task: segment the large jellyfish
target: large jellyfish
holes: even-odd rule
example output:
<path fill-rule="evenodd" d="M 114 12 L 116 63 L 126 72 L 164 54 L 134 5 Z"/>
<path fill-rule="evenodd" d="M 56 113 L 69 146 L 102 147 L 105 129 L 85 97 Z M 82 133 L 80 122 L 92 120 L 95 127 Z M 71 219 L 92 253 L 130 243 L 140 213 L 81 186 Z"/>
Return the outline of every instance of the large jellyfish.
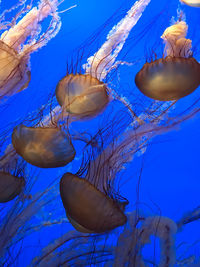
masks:
<path fill-rule="evenodd" d="M 126 223 L 126 216 L 120 208 L 120 205 L 112 199 L 111 199 L 97 189 L 90 183 L 88 181 L 70 173 L 63 174 L 60 184 L 60 192 L 63 204 L 66 211 L 66 214 L 69 220 L 76 229 L 81 232 L 91 232 L 99 233 L 108 231 Z"/>
<path fill-rule="evenodd" d="M 42 0 L 38 3 L 38 7 L 33 7 L 33 2 L 32 1 L 28 4 L 28 0 L 23 0 L 11 8 L 4 11 L 1 15 L 0 28 L 1 32 L 0 41 L 0 98 L 8 97 L 27 88 L 31 78 L 30 65 L 30 54 L 47 44 L 49 40 L 56 36 L 60 29 L 61 23 L 57 8 L 60 2 L 56 0 Z M 41 25 L 43 20 L 44 20 L 51 15 L 48 27 L 42 31 Z M 9 15 L 15 10 L 17 10 L 17 14 L 10 20 Z"/>
<path fill-rule="evenodd" d="M 112 118 L 91 140 L 92 149 L 87 149 L 91 145 L 86 146 L 86 150 L 83 157 L 85 160 L 76 174 L 68 173 L 64 174 L 60 182 L 60 192 L 62 201 L 68 218 L 71 223 L 79 232 L 100 233 L 106 232 L 126 223 L 126 217 L 124 213 L 125 207 L 128 203 L 126 199 L 122 197 L 118 191 L 115 192 L 115 181 L 117 176 L 123 167 L 132 160 L 134 155 L 138 152 L 142 151 L 148 143 L 149 139 L 155 135 L 164 131 L 163 129 L 154 125 L 146 125 L 131 127 L 122 134 L 128 122 L 126 116 L 117 114 L 116 118 Z M 97 144 L 93 147 L 93 143 Z"/>
<path fill-rule="evenodd" d="M 166 29 L 161 37 L 164 41 L 165 45 L 164 52 L 164 58 L 159 59 L 149 63 L 146 63 L 143 67 L 137 74 L 135 78 L 135 83 L 142 93 L 151 98 L 157 100 L 166 101 L 179 99 L 190 94 L 197 89 L 200 84 L 200 64 L 192 56 L 191 44 L 191 40 L 185 38 L 187 33 L 188 27 L 185 21 L 180 20 L 171 26 Z"/>

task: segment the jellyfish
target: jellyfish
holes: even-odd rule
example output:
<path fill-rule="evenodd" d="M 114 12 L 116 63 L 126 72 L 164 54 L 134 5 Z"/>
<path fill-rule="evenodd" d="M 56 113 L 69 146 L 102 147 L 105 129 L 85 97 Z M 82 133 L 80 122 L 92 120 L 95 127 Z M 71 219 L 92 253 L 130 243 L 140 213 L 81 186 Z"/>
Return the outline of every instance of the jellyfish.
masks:
<path fill-rule="evenodd" d="M 60 184 L 60 192 L 63 205 L 66 211 L 66 215 L 71 223 L 78 231 L 83 232 L 87 232 L 102 233 L 113 229 L 126 223 L 127 218 L 115 201 L 109 198 L 91 184 L 88 181 L 70 173 L 65 173 L 62 178 Z"/>
<path fill-rule="evenodd" d="M 133 122 L 123 135 L 109 145 L 104 145 L 102 150 L 95 155 L 95 158 L 88 157 L 89 165 L 86 172 L 83 173 L 79 172 L 75 174 L 68 173 L 75 184 L 82 184 L 87 187 L 92 188 L 92 192 L 100 192 L 100 195 L 105 197 L 116 206 L 118 206 L 122 213 L 128 218 L 128 214 L 124 211 L 125 204 L 118 199 L 118 192 L 113 191 L 116 187 L 113 186 L 117 171 L 127 167 L 125 167 L 135 156 L 139 152 L 143 153 L 148 143 L 150 137 L 163 131 L 164 126 L 157 127 L 158 131 L 156 132 L 155 126 L 161 117 L 163 109 L 159 112 L 158 112 L 157 121 L 153 121 L 149 124 L 145 123 L 146 118 L 150 114 L 143 114 L 138 118 L 142 119 L 142 124 L 137 124 L 138 120 Z M 111 249 L 116 249 L 111 247 L 106 248 L 106 239 L 100 244 L 102 245 L 99 250 L 93 249 L 94 241 L 88 238 L 93 237 L 96 238 L 95 234 L 90 235 L 86 234 L 82 234 L 84 242 L 88 242 L 88 246 L 91 245 L 90 248 L 85 250 L 77 240 L 76 237 L 80 235 L 80 233 L 73 233 L 69 232 L 53 242 L 50 242 L 45 251 L 40 251 L 46 255 L 41 257 L 41 265 L 45 266 L 47 260 L 48 265 L 52 266 L 65 265 L 69 262 L 77 266 L 82 265 L 87 266 L 87 255 L 89 254 L 90 263 L 95 265 L 98 259 L 101 265 L 101 260 L 102 250 L 111 254 Z M 30 205 L 18 218 L 20 220 L 14 220 L 9 224 L 7 229 L 9 230 L 9 226 L 12 225 L 12 235 L 16 234 L 16 239 L 20 239 L 21 233 L 17 236 L 16 232 L 20 223 L 21 223 L 20 228 L 29 231 L 31 227 L 32 232 L 36 231 L 37 227 L 32 224 L 30 228 L 29 227 L 28 215 L 39 211 L 34 207 L 44 207 L 48 204 L 44 200 L 41 193 L 41 200 L 38 204 L 38 199 L 34 198 L 34 202 L 30 201 Z M 159 227 L 159 236 L 162 232 L 162 242 L 165 237 L 169 237 L 167 240 L 172 242 L 161 243 L 164 245 L 165 251 L 169 253 L 172 246 L 174 246 L 173 241 L 170 236 L 171 230 L 168 236 L 165 231 L 168 227 Z M 83 228 L 81 219 L 79 217 L 74 220 L 74 219 L 70 214 L 66 207 L 66 212 L 70 221 L 78 231 L 92 232 L 87 228 Z M 72 240 L 74 240 L 73 244 L 64 251 L 59 251 L 59 249 L 65 242 Z M 130 241 L 130 246 L 131 246 L 134 241 L 134 237 L 130 234 L 129 236 L 124 236 L 125 241 Z M 154 221 L 152 218 L 151 223 L 147 220 L 146 227 L 141 228 L 145 231 L 152 227 Z M 130 247 L 121 247 L 127 252 L 128 263 L 130 266 Z M 139 255 L 137 258 L 138 262 L 143 263 L 143 259 Z M 48 213 L 44 210 L 42 215 L 47 216 L 52 214 Z M 119 231 L 118 227 L 111 232 L 113 233 Z M 43 223 L 40 225 L 44 224 L 48 225 L 48 221 L 45 222 L 43 217 Z M 42 120 L 48 123 L 50 116 L 47 116 L 47 120 Z M 152 113 L 155 114 L 157 110 L 152 108 Z M 155 220 L 157 225 L 160 217 Z M 55 200 L 54 205 L 59 204 Z M 43 242 L 45 238 L 41 234 Z M 175 262 L 173 256 L 171 262 Z M 36 261 L 35 265 L 39 266 L 38 262 Z M 137 241 L 136 246 L 141 244 Z M 27 127 L 22 125 L 22 129 Z M 66 221 L 62 228 L 66 226 Z M 8 238 L 5 233 L 4 238 Z M 97 250 L 99 254 L 94 254 Z M 169 243 L 170 248 L 166 247 Z M 163 223 L 164 219 L 160 218 Z M 53 252 L 58 249 L 57 253 Z M 95 67 L 95 71 L 99 68 Z M 16 127 L 20 129 L 20 125 Z M 48 233 L 50 235 L 51 228 Z M 116 255 L 114 251 L 112 255 Z M 101 139 L 105 142 L 104 138 Z M 61 224 L 62 221 L 59 217 Z M 94 256 L 94 262 L 92 261 Z M 98 79 L 100 82 L 101 78 Z M 42 181 L 42 176 L 40 182 Z M 169 223 L 173 224 L 171 221 Z"/>
<path fill-rule="evenodd" d="M 4 11 L 1 17 L 0 28 L 2 32 L 0 38 L 0 98 L 9 97 L 27 88 L 31 78 L 30 65 L 30 54 L 47 44 L 49 40 L 56 36 L 61 26 L 61 22 L 57 10 L 59 3 L 57 0 L 52 0 L 48 1 L 42 0 L 39 3 L 38 7 L 32 7 L 32 0 L 30 5 L 25 6 L 27 1 L 20 1 L 20 2 L 9 10 Z M 41 22 L 51 15 L 52 18 L 46 31 L 41 32 Z M 10 22 L 4 21 L 7 15 L 12 11 L 20 7 L 22 7 Z"/>
<path fill-rule="evenodd" d="M 200 1 L 198 0 L 180 0 L 181 2 L 189 6 L 196 7 L 200 7 Z"/>
<path fill-rule="evenodd" d="M 66 112 L 75 116 L 79 116 L 80 118 L 97 115 L 98 113 L 102 111 L 109 101 L 109 97 L 107 88 L 105 84 L 97 79 L 88 74 L 86 75 L 78 74 L 72 75 L 74 74 L 70 74 L 66 76 L 61 80 L 60 80 L 56 88 L 56 97 L 58 102 L 60 106 L 64 108 Z"/>
<path fill-rule="evenodd" d="M 8 173 L 0 171 L 0 203 L 8 202 L 8 201 L 12 200 L 18 195 L 21 193 L 23 188 L 25 184 L 25 179 L 22 177 L 17 177 Z"/>
<path fill-rule="evenodd" d="M 130 9 L 124 18 L 118 22 L 118 24 L 114 26 L 107 36 L 107 40 L 94 55 L 89 57 L 86 64 L 81 65 L 85 73 L 77 73 L 73 74 L 69 72 L 67 74 L 64 78 L 60 80 L 56 88 L 56 97 L 60 106 L 72 117 L 80 119 L 94 117 L 103 111 L 107 105 L 113 98 L 113 96 L 117 97 L 113 90 L 107 87 L 105 80 L 109 73 L 119 65 L 124 63 L 124 62 L 116 60 L 126 41 L 132 28 L 134 27 L 140 18 L 146 7 L 150 2 L 150 0 L 141 0 L 136 2 Z M 126 102 L 121 99 L 124 103 Z"/>
<path fill-rule="evenodd" d="M 83 156 L 84 160 L 76 174 L 66 173 L 62 176 L 60 183 L 60 192 L 63 205 L 70 223 L 80 232 L 93 233 L 103 233 L 114 229 L 126 223 L 126 217 L 124 211 L 129 202 L 118 193 L 120 192 L 115 192 L 115 181 L 120 172 L 125 164 L 131 162 L 135 154 L 143 149 L 150 139 L 158 130 L 154 125 L 148 126 L 147 125 L 131 127 L 127 131 L 123 132 L 130 118 L 127 114 L 119 115 L 120 111 L 116 117 L 110 119 L 107 124 L 100 128 L 91 141 L 86 147 Z M 93 140 L 95 140 L 95 146 L 93 146 Z"/>
<path fill-rule="evenodd" d="M 18 125 L 13 131 L 12 138 L 12 142 L 13 146 L 18 154 L 23 157 L 26 161 L 38 167 L 43 168 L 50 168 L 61 167 L 66 165 L 74 159 L 75 155 L 75 151 L 70 139 L 67 134 L 65 134 L 62 130 L 55 128 L 35 127 L 37 128 L 31 127 L 27 127 L 23 125 Z"/>
<path fill-rule="evenodd" d="M 182 21 L 183 20 L 178 21 L 173 25 L 166 29 L 161 37 L 164 41 L 165 45 L 164 52 L 165 57 L 161 58 L 149 63 L 145 63 L 142 69 L 137 73 L 135 78 L 135 82 L 137 86 L 142 93 L 150 98 L 157 100 L 164 101 L 177 100 L 190 94 L 197 89 L 200 84 L 200 65 L 192 55 L 191 44 L 191 40 L 185 38 L 187 33 L 188 27 L 185 21 Z"/>

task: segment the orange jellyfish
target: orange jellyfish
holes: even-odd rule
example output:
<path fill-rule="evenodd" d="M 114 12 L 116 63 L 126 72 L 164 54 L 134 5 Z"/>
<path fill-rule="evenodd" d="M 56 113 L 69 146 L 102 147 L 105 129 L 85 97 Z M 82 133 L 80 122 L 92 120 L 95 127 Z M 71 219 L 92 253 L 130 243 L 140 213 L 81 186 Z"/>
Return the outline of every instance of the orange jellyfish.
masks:
<path fill-rule="evenodd" d="M 145 95 L 153 99 L 162 101 L 177 100 L 190 94 L 197 89 L 200 84 L 200 64 L 192 57 L 191 44 L 191 40 L 185 38 L 186 36 L 188 27 L 185 21 L 179 21 L 166 29 L 161 37 L 164 41 L 165 45 L 164 53 L 166 57 L 161 58 L 150 63 L 146 63 L 143 67 L 137 74 L 135 78 L 135 82 L 140 91 Z"/>
<path fill-rule="evenodd" d="M 81 65 L 85 72 L 72 74 L 69 70 L 65 77 L 58 83 L 56 90 L 56 97 L 59 104 L 65 112 L 66 111 L 72 117 L 80 119 L 96 116 L 103 111 L 106 106 L 113 98 L 116 93 L 108 87 L 108 85 L 105 80 L 111 71 L 124 62 L 116 60 L 125 43 L 125 42 L 128 37 L 131 30 L 137 23 L 145 9 L 151 1 L 149 0 L 142 0 L 135 2 L 127 13 L 110 31 L 107 36 L 107 40 L 105 42 L 94 54 L 88 58 L 86 63 Z M 124 98 L 122 103 L 125 103 Z"/>
<path fill-rule="evenodd" d="M 57 128 L 37 127 L 38 128 L 31 127 L 27 127 L 23 125 L 19 125 L 13 130 L 12 137 L 12 142 L 13 146 L 18 154 L 23 157 L 26 161 L 35 166 L 42 168 L 50 168 L 61 167 L 66 165 L 74 159 L 75 155 L 75 151 L 70 139 L 67 134 L 63 131 Z"/>
<path fill-rule="evenodd" d="M 126 216 L 120 208 L 120 205 L 115 201 L 104 194 L 94 186 L 86 180 L 79 177 L 70 173 L 65 173 L 60 182 L 60 192 L 63 205 L 66 211 L 66 215 L 71 223 L 77 230 L 81 232 L 98 233 L 102 233 L 113 229 L 117 227 L 125 224 L 127 219 Z"/>
<path fill-rule="evenodd" d="M 181 2 L 189 6 L 196 7 L 200 7 L 200 1 L 198 0 L 181 0 Z"/>
<path fill-rule="evenodd" d="M 73 116 L 77 116 L 80 118 L 86 117 L 90 117 L 96 115 L 103 110 L 106 105 L 108 104 L 109 100 L 108 90 L 105 84 L 97 79 L 88 74 L 87 75 L 79 74 L 70 74 L 61 79 L 56 88 L 56 97 L 58 102 L 63 109 Z"/>
<path fill-rule="evenodd" d="M 0 26 L 0 30 L 4 30 L 0 37 L 0 99 L 4 97 L 8 97 L 27 88 L 31 78 L 30 69 L 30 54 L 43 46 L 58 33 L 61 25 L 60 19 L 57 12 L 58 0 L 51 0 L 47 1 L 43 0 L 40 1 L 38 7 L 32 7 L 31 4 L 24 7 L 26 0 L 8 10 L 4 11 L 4 16 L 1 16 Z M 6 14 L 20 7 L 18 6 L 23 6 L 21 10 L 19 10 L 16 16 L 10 22 L 2 21 Z M 43 33 L 41 26 L 42 21 L 49 16 L 53 16 L 47 29 Z M 22 14 L 25 15 L 21 18 L 20 18 Z"/>

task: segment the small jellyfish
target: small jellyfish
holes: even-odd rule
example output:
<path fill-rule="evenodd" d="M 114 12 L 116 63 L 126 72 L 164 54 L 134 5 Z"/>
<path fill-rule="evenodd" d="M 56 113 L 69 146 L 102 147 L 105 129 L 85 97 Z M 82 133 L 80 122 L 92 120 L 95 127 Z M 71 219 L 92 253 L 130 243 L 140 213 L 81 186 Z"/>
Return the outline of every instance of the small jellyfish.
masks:
<path fill-rule="evenodd" d="M 200 1 L 198 0 L 180 0 L 181 2 L 189 6 L 196 7 L 200 7 Z"/>
<path fill-rule="evenodd" d="M 13 200 L 16 196 L 20 194 L 25 184 L 25 179 L 22 177 L 18 177 L 2 171 L 0 173 L 0 203 L 9 202 L 7 201 Z"/>
<path fill-rule="evenodd" d="M 56 88 L 56 97 L 59 104 L 70 114 L 74 116 L 85 117 L 90 117 L 96 115 L 103 110 L 106 105 L 108 104 L 109 100 L 108 91 L 106 85 L 102 82 L 88 74 L 86 75 L 78 74 L 74 75 L 70 74 L 61 79 Z"/>
<path fill-rule="evenodd" d="M 23 125 L 19 125 L 13 130 L 12 137 L 12 142 L 13 146 L 18 154 L 23 157 L 26 161 L 35 166 L 42 168 L 50 168 L 61 167 L 66 165 L 74 159 L 75 155 L 75 151 L 70 139 L 67 134 L 63 131 L 57 128 L 52 128 L 36 127 L 38 128 L 31 127 L 27 127 Z"/>
<path fill-rule="evenodd" d="M 190 94 L 197 89 L 200 84 L 200 64 L 192 57 L 191 44 L 191 40 L 185 38 L 188 28 L 187 24 L 183 21 L 179 21 L 166 29 L 161 37 L 164 41 L 165 45 L 164 53 L 166 57 L 153 61 L 153 62 L 144 64 L 143 68 L 138 72 L 135 78 L 135 82 L 140 91 L 145 95 L 153 99 L 162 101 L 177 100 Z"/>
<path fill-rule="evenodd" d="M 81 232 L 96 233 L 102 233 L 113 229 L 117 227 L 125 224 L 127 219 L 126 216 L 115 201 L 104 194 L 90 183 L 88 181 L 70 173 L 65 173 L 60 182 L 60 192 L 63 205 L 66 211 L 66 215 L 71 223 L 77 230 Z"/>
<path fill-rule="evenodd" d="M 1 33 L 0 40 L 0 99 L 4 97 L 8 97 L 27 88 L 31 78 L 30 67 L 30 54 L 37 50 L 43 46 L 58 33 L 61 25 L 60 19 L 56 10 L 59 4 L 57 0 L 51 0 L 47 1 L 43 0 L 40 1 L 38 7 L 33 7 L 30 5 L 25 6 L 26 1 L 21 1 L 10 9 L 3 12 L 0 19 L 0 30 L 5 30 Z M 50 16 L 52 17 L 48 28 L 42 32 L 41 22 L 45 19 Z M 12 11 L 18 9 L 21 5 L 22 7 L 12 19 L 9 18 L 9 22 L 3 20 Z"/>

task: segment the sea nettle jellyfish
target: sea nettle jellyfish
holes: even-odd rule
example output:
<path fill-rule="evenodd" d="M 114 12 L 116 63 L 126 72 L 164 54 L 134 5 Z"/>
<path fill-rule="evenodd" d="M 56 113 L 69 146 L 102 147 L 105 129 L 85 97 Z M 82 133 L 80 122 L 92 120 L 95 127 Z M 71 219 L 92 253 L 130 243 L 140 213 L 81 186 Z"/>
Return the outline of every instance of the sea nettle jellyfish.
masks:
<path fill-rule="evenodd" d="M 9 10 L 5 10 L 1 15 L 0 28 L 2 32 L 0 38 L 0 99 L 4 97 L 8 97 L 27 88 L 31 78 L 30 67 L 30 54 L 47 44 L 47 42 L 57 34 L 60 28 L 61 24 L 57 11 L 57 7 L 60 3 L 56 0 L 41 0 L 38 5 L 38 7 L 32 7 L 32 1 L 28 5 L 27 0 L 23 0 L 14 6 Z M 51 15 L 52 18 L 46 30 L 42 32 L 41 24 L 43 20 Z M 5 21 L 6 16 L 15 10 L 16 8 L 18 11 L 16 15 L 12 20 L 8 19 L 9 22 Z"/>
<path fill-rule="evenodd" d="M 124 210 L 128 202 L 125 198 L 121 197 L 119 193 L 115 191 L 114 182 L 117 174 L 121 169 L 125 159 L 126 158 L 120 159 L 120 149 L 115 147 L 111 140 L 113 136 L 111 132 L 119 133 L 121 129 L 121 125 L 119 119 L 114 122 L 108 123 L 106 127 L 98 132 L 91 141 L 91 143 L 86 146 L 83 155 L 84 160 L 79 170 L 76 174 L 68 173 L 64 174 L 60 182 L 60 193 L 63 205 L 67 216 L 72 225 L 80 232 L 93 233 L 103 233 L 112 230 L 117 227 L 125 224 L 127 219 Z M 95 139 L 96 146 L 90 146 L 94 141 Z M 109 141 L 113 144 L 108 145 Z M 115 129 L 112 128 L 115 124 Z"/>
<path fill-rule="evenodd" d="M 59 82 L 56 89 L 56 97 L 59 104 L 70 116 L 76 119 L 90 118 L 95 116 L 102 112 L 108 103 L 117 96 L 112 89 L 109 88 L 106 79 L 109 73 L 118 66 L 124 62 L 115 60 L 122 49 L 131 30 L 138 21 L 146 7 L 149 4 L 150 0 L 141 0 L 136 2 L 127 13 L 125 17 L 114 26 L 107 36 L 107 40 L 93 56 L 91 56 L 87 59 L 87 63 L 82 65 L 85 72 L 81 73 L 77 71 L 77 66 L 74 74 L 69 70 L 67 71 L 67 75 L 62 79 Z"/>
<path fill-rule="evenodd" d="M 108 104 L 109 100 L 108 90 L 105 84 L 97 79 L 88 74 L 87 75 L 79 74 L 70 74 L 61 79 L 56 88 L 56 97 L 59 104 L 70 114 L 74 116 L 78 116 L 82 118 L 85 117 L 92 116 L 96 115 L 104 109 L 104 107 Z"/>
<path fill-rule="evenodd" d="M 138 125 L 132 126 L 123 133 L 132 118 L 122 111 L 117 112 L 117 116 L 110 121 L 103 119 L 108 122 L 103 126 L 87 145 L 83 155 L 83 162 L 79 170 L 76 174 L 68 173 L 64 174 L 60 182 L 60 192 L 62 201 L 68 218 L 72 225 L 79 231 L 93 233 L 103 233 L 113 229 L 126 223 L 126 216 L 124 213 L 125 207 L 129 202 L 124 198 L 115 189 L 117 178 L 123 167 L 131 161 L 136 153 L 144 149 L 149 139 L 159 131 L 154 125 Z"/>
<path fill-rule="evenodd" d="M 71 137 L 68 131 L 65 126 L 60 123 L 61 116 L 52 118 L 52 114 L 47 107 L 49 107 L 49 102 L 43 106 L 36 112 L 28 114 L 27 118 L 20 123 L 20 120 L 18 120 L 12 124 L 8 125 L 8 130 L 5 130 L 0 138 L 2 154 L 0 158 L 0 170 L 5 166 L 13 163 L 13 161 L 22 157 L 25 161 L 35 166 L 42 168 L 51 168 L 60 167 L 64 166 L 73 160 L 75 156 L 75 150 L 71 141 Z M 43 117 L 44 111 L 50 114 L 49 116 Z"/>
<path fill-rule="evenodd" d="M 189 6 L 196 7 L 200 7 L 200 1 L 198 0 L 181 0 L 179 1 Z"/>
<path fill-rule="evenodd" d="M 146 63 L 143 67 L 137 74 L 135 78 L 135 82 L 140 91 L 145 95 L 153 99 L 162 101 L 177 100 L 181 98 L 190 94 L 197 89 L 200 84 L 200 65 L 192 55 L 191 44 L 191 40 L 185 38 L 187 33 L 188 27 L 185 21 L 180 20 L 171 26 L 166 29 L 161 37 L 164 41 L 165 45 L 164 53 L 165 57 L 161 58 L 150 63 Z"/>
<path fill-rule="evenodd" d="M 63 174 L 60 184 L 60 192 L 64 208 L 65 208 L 67 217 L 71 223 L 77 230 L 81 232 L 98 233 L 102 233 L 113 229 L 126 223 L 126 217 L 122 210 L 120 209 L 120 205 L 112 199 L 107 196 L 86 180 L 79 177 L 70 173 Z"/>
<path fill-rule="evenodd" d="M 38 127 L 27 127 L 23 125 L 19 125 L 13 130 L 12 137 L 12 142 L 13 146 L 18 154 L 25 160 L 31 164 L 38 167 L 43 168 L 50 168 L 61 167 L 66 165 L 74 159 L 75 155 L 75 151 L 73 146 L 69 137 L 65 132 L 58 128 Z"/>

